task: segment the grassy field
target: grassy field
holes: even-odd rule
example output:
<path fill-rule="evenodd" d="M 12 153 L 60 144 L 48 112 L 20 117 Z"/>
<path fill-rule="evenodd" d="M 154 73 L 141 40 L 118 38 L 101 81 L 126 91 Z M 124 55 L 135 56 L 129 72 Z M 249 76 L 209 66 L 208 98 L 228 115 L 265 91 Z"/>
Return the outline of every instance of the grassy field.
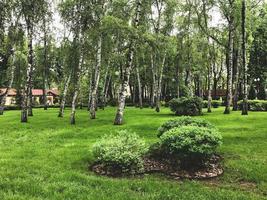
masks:
<path fill-rule="evenodd" d="M 157 140 L 156 133 L 157 128 L 165 121 L 174 117 L 167 108 L 160 113 L 156 113 L 150 109 L 141 110 L 133 108 L 127 108 L 125 116 L 126 120 L 125 126 L 112 126 L 115 108 L 108 108 L 104 111 L 98 111 L 96 120 L 90 120 L 86 110 L 79 110 L 77 114 L 77 125 L 71 126 L 68 122 L 68 110 L 64 119 L 57 119 L 57 109 L 51 109 L 46 112 L 42 110 L 34 110 L 34 117 L 26 124 L 20 124 L 20 111 L 7 111 L 4 116 L 0 116 L 0 200 L 12 199 L 19 200 L 44 199 L 51 200 L 55 199 L 74 200 L 79 199 L 83 200 L 88 199 L 100 200 L 105 199 L 120 200 L 129 199 L 149 199 L 166 200 L 183 199 L 187 200 L 224 199 L 267 199 L 267 113 L 252 113 L 248 116 L 241 116 L 239 111 L 228 115 L 222 115 L 223 109 L 218 107 L 213 113 L 202 116 L 217 126 L 223 135 L 223 145 L 219 150 L 224 157 L 225 174 L 217 179 L 205 181 L 193 181 L 187 180 L 179 181 L 169 179 L 160 174 L 154 175 L 147 175 L 143 178 L 121 179 L 115 179 L 97 176 L 88 170 L 88 166 L 93 162 L 91 147 L 103 134 L 108 134 L 120 129 L 128 129 L 137 133 L 151 143 Z"/>

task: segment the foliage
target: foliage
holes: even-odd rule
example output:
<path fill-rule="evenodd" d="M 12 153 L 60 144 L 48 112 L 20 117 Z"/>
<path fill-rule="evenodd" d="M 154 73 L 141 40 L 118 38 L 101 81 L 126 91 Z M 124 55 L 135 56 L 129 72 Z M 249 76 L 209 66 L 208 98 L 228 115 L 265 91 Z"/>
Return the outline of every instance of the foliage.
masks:
<path fill-rule="evenodd" d="M 253 100 L 256 99 L 256 93 L 255 89 L 251 84 L 249 92 L 248 97 L 249 100 Z"/>
<path fill-rule="evenodd" d="M 142 172 L 144 168 L 142 156 L 143 157 L 147 151 L 147 147 L 145 143 L 139 136 L 134 133 L 124 130 L 115 135 L 106 135 L 99 141 L 93 146 L 93 154 L 97 161 L 98 162 L 112 169 L 121 171 L 123 173 L 127 173 L 134 174 Z"/>
<path fill-rule="evenodd" d="M 219 108 L 217 107 L 222 106 L 223 102 L 222 104 L 222 101 L 218 100 L 213 100 L 212 99 L 211 104 L 213 108 Z M 205 100 L 203 102 L 203 108 L 207 108 L 208 106 L 208 102 L 209 101 Z"/>
<path fill-rule="evenodd" d="M 248 110 L 253 111 L 267 111 L 267 100 L 248 100 Z M 239 109 L 242 110 L 243 102 L 244 101 L 239 101 L 238 104 Z"/>
<path fill-rule="evenodd" d="M 160 137 L 160 141 L 161 147 L 164 151 L 170 155 L 183 159 L 184 158 L 192 159 L 199 158 L 204 158 L 211 155 L 215 153 L 216 149 L 221 145 L 222 141 L 222 137 L 216 129 L 204 127 L 190 126 L 184 126 L 180 127 L 174 128 L 166 132 Z"/>
<path fill-rule="evenodd" d="M 179 118 L 171 120 L 168 121 L 161 125 L 158 130 L 158 137 L 159 137 L 164 133 L 170 130 L 171 129 L 180 127 L 185 126 L 193 126 L 200 127 L 215 128 L 211 123 L 204 119 L 195 118 L 189 117 L 179 117 Z"/>
<path fill-rule="evenodd" d="M 169 104 L 171 111 L 175 113 L 175 115 L 181 116 L 182 115 L 193 116 L 197 116 L 202 114 L 202 99 L 198 97 L 187 97 L 189 98 L 181 97 L 183 98 L 173 99 L 169 102 Z"/>

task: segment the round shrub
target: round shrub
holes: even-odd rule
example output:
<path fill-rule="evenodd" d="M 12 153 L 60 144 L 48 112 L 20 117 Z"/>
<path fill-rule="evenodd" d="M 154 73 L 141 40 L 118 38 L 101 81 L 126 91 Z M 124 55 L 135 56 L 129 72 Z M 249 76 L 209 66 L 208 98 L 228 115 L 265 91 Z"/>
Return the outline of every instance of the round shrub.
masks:
<path fill-rule="evenodd" d="M 219 132 L 215 129 L 205 127 L 187 126 L 181 126 L 183 127 L 175 128 L 171 129 L 163 134 L 160 138 L 160 145 L 164 152 L 172 156 L 180 159 L 186 162 L 186 161 L 201 162 L 215 153 L 217 148 L 221 145 L 222 141 L 222 137 Z"/>
<path fill-rule="evenodd" d="M 207 108 L 208 106 L 208 101 L 207 100 L 203 100 L 202 105 L 203 108 Z"/>
<path fill-rule="evenodd" d="M 105 136 L 93 146 L 93 154 L 97 161 L 97 162 L 102 164 L 110 170 L 122 173 L 126 173 L 135 174 L 143 172 L 144 168 L 143 157 L 147 151 L 147 147 L 145 143 L 137 134 L 133 133 L 124 130 L 119 132 L 115 135 L 107 135 Z"/>
<path fill-rule="evenodd" d="M 162 125 L 159 127 L 158 132 L 158 137 L 159 137 L 164 133 L 169 130 L 173 128 L 184 126 L 195 126 L 200 127 L 215 128 L 212 124 L 204 119 L 192 118 L 193 117 L 183 116 L 185 117 L 180 117 L 176 119 L 170 120 L 166 122 Z"/>
<path fill-rule="evenodd" d="M 182 115 L 191 116 L 197 116 L 202 114 L 202 109 L 203 105 L 202 102 L 203 100 L 201 98 L 197 97 L 187 97 L 189 98 L 181 97 L 183 98 L 173 99 L 169 102 L 169 104 L 171 111 L 175 113 L 175 115 L 182 116 Z"/>
<path fill-rule="evenodd" d="M 222 102 L 219 100 L 212 100 L 212 102 L 211 103 L 213 108 L 217 108 L 222 105 Z"/>

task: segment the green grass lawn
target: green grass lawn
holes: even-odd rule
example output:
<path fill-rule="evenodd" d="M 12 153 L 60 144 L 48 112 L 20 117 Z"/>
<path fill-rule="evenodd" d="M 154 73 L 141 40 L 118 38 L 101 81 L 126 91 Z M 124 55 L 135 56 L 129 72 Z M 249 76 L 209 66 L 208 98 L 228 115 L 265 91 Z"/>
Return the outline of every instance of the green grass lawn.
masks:
<path fill-rule="evenodd" d="M 49 200 L 58 199 L 71 200 L 82 199 L 92 199 L 96 200 L 107 199 L 117 200 L 144 199 L 172 200 L 177 199 L 193 200 L 218 199 L 267 199 L 267 113 L 250 112 L 248 116 L 241 116 L 239 112 L 235 112 L 230 115 L 223 115 L 223 108 L 216 109 L 213 113 L 202 116 L 217 126 L 224 137 L 222 146 L 219 150 L 224 158 L 225 174 L 216 179 L 206 181 L 172 180 L 160 174 L 154 175 L 147 175 L 143 178 L 119 179 L 100 177 L 89 171 L 88 167 L 93 161 L 91 149 L 93 144 L 104 134 L 108 134 L 120 129 L 128 129 L 137 133 L 151 143 L 157 140 L 156 133 L 158 127 L 168 119 L 175 118 L 167 108 L 160 113 L 156 113 L 150 109 L 127 108 L 125 115 L 126 123 L 122 126 L 112 126 L 115 112 L 115 108 L 108 108 L 104 111 L 97 111 L 97 120 L 90 120 L 86 110 L 78 110 L 77 115 L 77 124 L 73 126 L 69 125 L 69 111 L 64 119 L 57 118 L 57 109 L 52 109 L 48 111 L 34 110 L 34 117 L 26 124 L 20 124 L 20 111 L 7 111 L 4 116 L 0 116 L 0 200 L 15 199 L 45 199 Z"/>

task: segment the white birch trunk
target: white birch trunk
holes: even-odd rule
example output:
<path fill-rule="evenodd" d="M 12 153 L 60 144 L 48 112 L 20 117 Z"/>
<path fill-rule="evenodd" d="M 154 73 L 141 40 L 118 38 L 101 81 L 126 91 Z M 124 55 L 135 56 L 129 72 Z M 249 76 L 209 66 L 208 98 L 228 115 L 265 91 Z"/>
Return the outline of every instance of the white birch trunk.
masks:
<path fill-rule="evenodd" d="M 125 103 L 125 101 L 127 93 L 127 89 L 129 85 L 130 74 L 133 66 L 133 62 L 135 47 L 134 48 L 135 45 L 133 40 L 132 38 L 130 42 L 129 51 L 127 57 L 127 62 L 125 70 L 125 74 L 124 74 L 118 99 L 118 106 L 117 111 L 114 122 L 115 125 L 122 125 L 123 123 L 123 118 Z M 141 9 L 141 2 L 140 0 L 136 0 L 136 14 L 135 18 L 133 22 L 134 24 L 132 25 L 136 28 L 138 28 L 140 19 Z"/>
<path fill-rule="evenodd" d="M 96 63 L 94 73 L 95 71 L 94 80 L 95 80 L 93 85 L 91 97 L 90 115 L 91 119 L 95 119 L 96 117 L 97 98 L 97 92 L 99 84 L 100 74 L 101 69 L 102 55 L 102 37 L 100 36 L 99 38 L 97 50 Z"/>
<path fill-rule="evenodd" d="M 64 116 L 64 112 L 66 100 L 66 97 L 70 82 L 72 74 L 72 70 L 66 78 L 66 80 L 64 86 L 63 92 L 61 98 L 60 107 L 58 117 L 62 117 Z"/>

